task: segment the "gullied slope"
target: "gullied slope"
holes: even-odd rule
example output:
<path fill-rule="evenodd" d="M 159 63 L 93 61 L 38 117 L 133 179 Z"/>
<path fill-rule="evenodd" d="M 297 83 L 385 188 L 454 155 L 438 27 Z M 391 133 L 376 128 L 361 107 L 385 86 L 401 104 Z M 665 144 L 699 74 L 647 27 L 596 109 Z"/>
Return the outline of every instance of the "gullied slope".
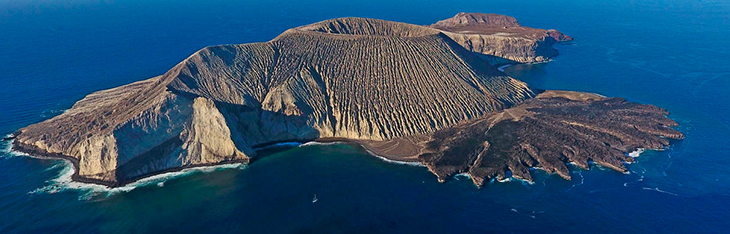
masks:
<path fill-rule="evenodd" d="M 341 18 L 289 30 L 270 42 L 209 47 L 195 53 L 162 76 L 89 95 L 67 112 L 52 119 L 18 130 L 14 144 L 15 149 L 36 154 L 67 157 L 78 167 L 76 179 L 116 186 L 149 174 L 177 168 L 226 162 L 246 162 L 257 153 L 252 149 L 258 145 L 281 141 L 309 140 L 333 137 L 363 140 L 382 140 L 427 133 L 513 105 L 531 97 L 532 93 L 525 84 L 507 76 L 439 31 L 431 28 L 387 21 L 357 18 Z"/>
<path fill-rule="evenodd" d="M 554 29 L 547 30 L 525 27 L 521 26 L 515 18 L 503 15 L 476 13 L 460 13 L 451 18 L 443 20 L 431 25 L 432 28 L 443 30 L 445 34 L 469 50 L 475 52 L 486 55 L 491 64 L 522 63 L 529 63 L 544 62 L 557 55 L 558 51 L 552 47 L 556 42 L 569 41 L 574 39 Z"/>
<path fill-rule="evenodd" d="M 677 123 L 667 118 L 668 112 L 658 107 L 628 102 L 620 98 L 607 98 L 585 93 L 558 91 L 548 91 L 517 106 L 437 131 L 431 137 L 419 158 L 441 181 L 458 173 L 468 173 L 476 185 L 480 186 L 490 178 L 504 179 L 508 170 L 515 178 L 532 181 L 529 168 L 540 167 L 549 173 L 555 173 L 570 181 L 569 170 L 565 163 L 573 163 L 579 167 L 588 170 L 591 162 L 622 172 L 627 172 L 623 162 L 633 162 L 633 158 L 624 155 L 639 148 L 660 149 L 669 144 L 668 139 L 683 139 L 682 133 L 672 129 Z"/>

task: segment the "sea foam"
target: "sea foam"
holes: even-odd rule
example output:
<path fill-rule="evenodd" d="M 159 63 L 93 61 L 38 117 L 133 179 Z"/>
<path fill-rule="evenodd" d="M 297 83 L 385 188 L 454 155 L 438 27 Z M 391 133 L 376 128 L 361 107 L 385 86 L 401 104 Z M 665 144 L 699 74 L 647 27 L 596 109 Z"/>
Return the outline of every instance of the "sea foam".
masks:
<path fill-rule="evenodd" d="M 645 149 L 643 148 L 640 148 L 636 149 L 636 150 L 629 153 L 628 152 L 628 156 L 633 157 L 635 158 L 640 156 L 644 151 L 645 153 Z"/>
<path fill-rule="evenodd" d="M 498 68 L 499 71 L 504 72 L 504 69 L 508 67 L 514 65 L 512 64 L 505 64 L 507 65 L 503 65 L 499 67 Z"/>
<path fill-rule="evenodd" d="M 369 150 L 365 148 L 365 151 L 369 153 L 369 154 L 386 162 L 396 164 L 414 166 L 424 167 L 426 166 L 418 162 L 407 162 L 388 159 L 388 158 L 380 156 Z M 315 146 L 326 145 L 332 145 L 345 143 L 343 142 L 336 141 L 330 142 L 321 142 L 311 141 L 313 142 L 309 142 L 299 145 L 299 147 Z"/>
<path fill-rule="evenodd" d="M 183 169 L 179 171 L 170 172 L 159 174 L 144 178 L 120 187 L 111 188 L 103 185 L 75 181 L 71 178 L 75 174 L 75 169 L 72 163 L 67 160 L 58 159 L 59 163 L 52 166 L 49 170 L 59 167 L 63 167 L 58 176 L 48 181 L 46 186 L 27 192 L 30 194 L 52 194 L 64 191 L 77 191 L 81 193 L 78 200 L 87 200 L 103 198 L 107 198 L 116 194 L 132 191 L 137 188 L 151 185 L 155 185 L 159 187 L 163 187 L 166 181 L 172 179 L 198 173 L 208 173 L 221 170 L 230 169 L 241 169 L 246 167 L 240 163 L 227 164 L 211 166 L 203 166 Z"/>
<path fill-rule="evenodd" d="M 653 188 L 647 187 L 642 187 L 642 189 L 646 190 L 653 191 L 657 192 L 671 195 L 675 196 L 679 196 L 679 195 L 674 193 L 662 190 L 657 187 Z"/>
<path fill-rule="evenodd" d="M 380 156 L 366 149 L 367 152 L 372 155 L 382 160 L 383 161 L 390 163 L 404 165 L 422 167 L 426 167 L 425 165 L 419 162 L 409 162 L 393 160 L 389 159 L 385 157 Z"/>
<path fill-rule="evenodd" d="M 12 150 L 12 145 L 15 140 L 16 139 L 12 139 L 10 140 L 2 141 L 2 145 L 0 148 L 0 157 L 6 157 L 23 156 L 28 155 L 23 153 L 15 151 Z M 7 135 L 2 138 L 4 138 L 13 137 L 12 133 Z"/>
<path fill-rule="evenodd" d="M 342 142 L 335 141 L 331 142 L 321 142 L 311 141 L 303 144 L 300 144 L 299 147 L 315 146 L 328 145 L 334 145 L 344 143 Z"/>
<path fill-rule="evenodd" d="M 39 194 L 41 193 L 52 194 L 64 191 L 74 190 L 82 193 L 78 200 L 88 200 L 94 198 L 105 198 L 123 192 L 128 192 L 140 187 L 151 185 L 156 185 L 163 188 L 165 182 L 171 179 L 197 173 L 208 173 L 220 170 L 231 169 L 237 168 L 241 169 L 246 167 L 241 163 L 236 163 L 219 165 L 188 168 L 177 171 L 159 174 L 144 178 L 124 186 L 111 188 L 103 185 L 74 181 L 72 178 L 75 172 L 75 168 L 71 162 L 65 159 L 32 155 L 11 149 L 14 140 L 4 141 L 0 151 L 7 157 L 18 157 L 22 156 L 47 160 L 54 160 L 58 162 L 47 168 L 45 171 L 54 170 L 60 167 L 63 168 L 56 177 L 47 181 L 46 186 L 27 192 L 30 194 Z M 10 134 L 5 137 L 10 137 Z"/>

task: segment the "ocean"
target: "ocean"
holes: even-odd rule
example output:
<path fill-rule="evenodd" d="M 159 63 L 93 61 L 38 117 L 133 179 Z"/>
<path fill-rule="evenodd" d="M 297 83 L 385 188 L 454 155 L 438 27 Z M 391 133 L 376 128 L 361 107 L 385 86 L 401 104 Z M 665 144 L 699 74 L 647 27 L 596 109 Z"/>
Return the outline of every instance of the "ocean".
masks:
<path fill-rule="evenodd" d="M 486 232 L 509 233 L 730 233 L 730 91 L 730 2 L 723 0 L 695 1 L 570 1 L 566 0 L 528 1 L 385 1 L 377 0 L 339 1 L 127 0 L 107 1 L 93 0 L 0 0 L 0 135 L 7 135 L 22 127 L 58 115 L 89 93 L 160 75 L 203 46 L 267 41 L 289 28 L 331 18 L 350 16 L 369 17 L 425 25 L 464 12 L 498 13 L 516 17 L 523 26 L 559 30 L 578 39 L 574 42 L 555 46 L 561 54 L 549 63 L 505 67 L 505 72 L 528 83 L 532 88 L 587 91 L 666 108 L 686 136 L 663 151 L 644 151 L 629 168 L 629 175 L 598 167 L 585 171 L 573 166 L 571 182 L 538 170 L 533 172 L 535 184 L 518 181 L 493 182 L 478 190 L 467 177 L 458 177 L 441 184 L 424 167 L 390 163 L 370 155 L 359 146 L 345 143 L 290 145 L 267 149 L 265 155 L 248 166 L 234 165 L 201 168 L 161 175 L 113 190 L 69 181 L 70 164 L 57 160 L 42 160 L 9 152 L 8 142 L 2 142 L 0 157 L 0 233 L 198 233 L 467 233 Z"/>

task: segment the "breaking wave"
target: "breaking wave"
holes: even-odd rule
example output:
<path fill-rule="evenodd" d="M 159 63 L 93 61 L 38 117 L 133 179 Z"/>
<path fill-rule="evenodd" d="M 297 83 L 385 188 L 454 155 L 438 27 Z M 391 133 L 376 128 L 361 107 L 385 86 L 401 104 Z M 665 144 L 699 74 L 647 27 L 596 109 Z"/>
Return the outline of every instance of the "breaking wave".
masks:
<path fill-rule="evenodd" d="M 15 151 L 12 150 L 12 145 L 15 140 L 16 139 L 12 139 L 10 140 L 6 140 L 1 142 L 2 146 L 0 148 L 0 157 L 9 157 L 26 156 L 30 156 L 26 154 L 21 152 Z M 13 137 L 12 133 L 7 135 L 2 138 L 4 138 Z"/>
<path fill-rule="evenodd" d="M 513 65 L 514 64 L 508 64 L 500 66 L 497 68 L 497 69 L 502 72 L 504 72 L 504 69 Z"/>
<path fill-rule="evenodd" d="M 390 163 L 404 165 L 422 167 L 426 167 L 425 165 L 419 162 L 409 162 L 393 160 L 380 156 L 366 149 L 367 152 L 372 155 L 382 160 L 383 161 Z"/>
<path fill-rule="evenodd" d="M 179 171 L 164 173 L 144 178 L 124 186 L 111 188 L 103 185 L 94 184 L 81 182 L 72 180 L 75 170 L 72 163 L 66 160 L 60 160 L 58 163 L 46 170 L 51 170 L 59 167 L 63 167 L 58 176 L 48 181 L 46 186 L 28 192 L 28 194 L 52 194 L 65 191 L 77 191 L 81 193 L 78 200 L 104 199 L 117 194 L 131 191 L 137 188 L 151 185 L 155 185 L 159 187 L 163 187 L 165 182 L 171 179 L 199 173 L 208 173 L 228 169 L 241 169 L 246 167 L 240 163 L 211 166 L 206 166 L 183 169 Z"/>
<path fill-rule="evenodd" d="M 332 141 L 334 142 L 321 142 L 312 141 L 302 144 L 300 144 L 299 147 L 314 146 L 327 145 L 331 145 L 340 144 L 344 142 Z"/>
<path fill-rule="evenodd" d="M 62 168 L 58 176 L 47 181 L 45 186 L 41 187 L 27 193 L 30 194 L 52 194 L 65 191 L 77 191 L 82 192 L 78 200 L 87 200 L 99 198 L 106 198 L 118 193 L 131 191 L 137 188 L 152 185 L 156 185 L 163 188 L 165 182 L 171 179 L 198 173 L 208 173 L 228 169 L 242 169 L 246 166 L 241 163 L 236 163 L 219 165 L 188 168 L 177 171 L 159 174 L 147 177 L 121 187 L 117 187 L 111 188 L 103 185 L 74 181 L 72 178 L 75 172 L 75 168 L 71 162 L 65 159 L 37 156 L 31 155 L 11 149 L 14 140 L 3 141 L 0 148 L 0 152 L 3 157 L 18 157 L 22 156 L 57 161 L 56 163 L 46 169 L 46 171 L 55 170 L 60 167 Z M 5 137 L 13 136 L 11 133 Z"/>
<path fill-rule="evenodd" d="M 640 148 L 636 149 L 636 150 L 629 153 L 628 152 L 628 156 L 633 157 L 635 158 L 640 156 L 644 151 L 645 153 L 645 149 L 643 148 Z"/>

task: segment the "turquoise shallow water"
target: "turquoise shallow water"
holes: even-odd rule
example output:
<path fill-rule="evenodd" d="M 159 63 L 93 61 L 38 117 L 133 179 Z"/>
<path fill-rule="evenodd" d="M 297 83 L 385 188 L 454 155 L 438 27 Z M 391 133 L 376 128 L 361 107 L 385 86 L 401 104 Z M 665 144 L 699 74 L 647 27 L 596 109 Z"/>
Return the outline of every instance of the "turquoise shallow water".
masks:
<path fill-rule="evenodd" d="M 57 115 L 88 93 L 159 75 L 204 45 L 267 41 L 286 29 L 329 18 L 345 16 L 372 17 L 427 25 L 461 11 L 493 12 L 515 16 L 523 25 L 541 28 L 556 28 L 578 39 L 575 43 L 558 46 L 561 55 L 548 64 L 511 66 L 504 71 L 529 83 L 533 88 L 590 91 L 667 108 L 687 137 L 664 151 L 645 151 L 626 175 L 600 168 L 584 171 L 574 168 L 572 182 L 534 170 L 537 183 L 530 185 L 516 181 L 504 183 L 495 182 L 477 190 L 466 177 L 440 184 L 425 168 L 387 163 L 366 153 L 360 147 L 346 144 L 300 146 L 272 153 L 247 167 L 204 168 L 143 182 L 136 186 L 109 191 L 96 188 L 68 189 L 79 185 L 62 182 L 68 169 L 62 161 L 41 160 L 0 152 L 0 233 L 150 233 L 162 231 L 195 232 L 305 232 L 414 232 L 443 233 L 488 231 L 492 232 L 645 233 L 724 233 L 730 226 L 730 176 L 728 170 L 730 144 L 730 48 L 725 41 L 730 32 L 730 4 L 725 1 L 542 1 L 350 1 L 346 3 L 325 1 L 162 1 L 119 1 L 104 3 L 97 1 L 0 1 L 0 134 L 8 134 L 23 126 Z M 311 203 L 315 193 L 319 202 Z"/>

